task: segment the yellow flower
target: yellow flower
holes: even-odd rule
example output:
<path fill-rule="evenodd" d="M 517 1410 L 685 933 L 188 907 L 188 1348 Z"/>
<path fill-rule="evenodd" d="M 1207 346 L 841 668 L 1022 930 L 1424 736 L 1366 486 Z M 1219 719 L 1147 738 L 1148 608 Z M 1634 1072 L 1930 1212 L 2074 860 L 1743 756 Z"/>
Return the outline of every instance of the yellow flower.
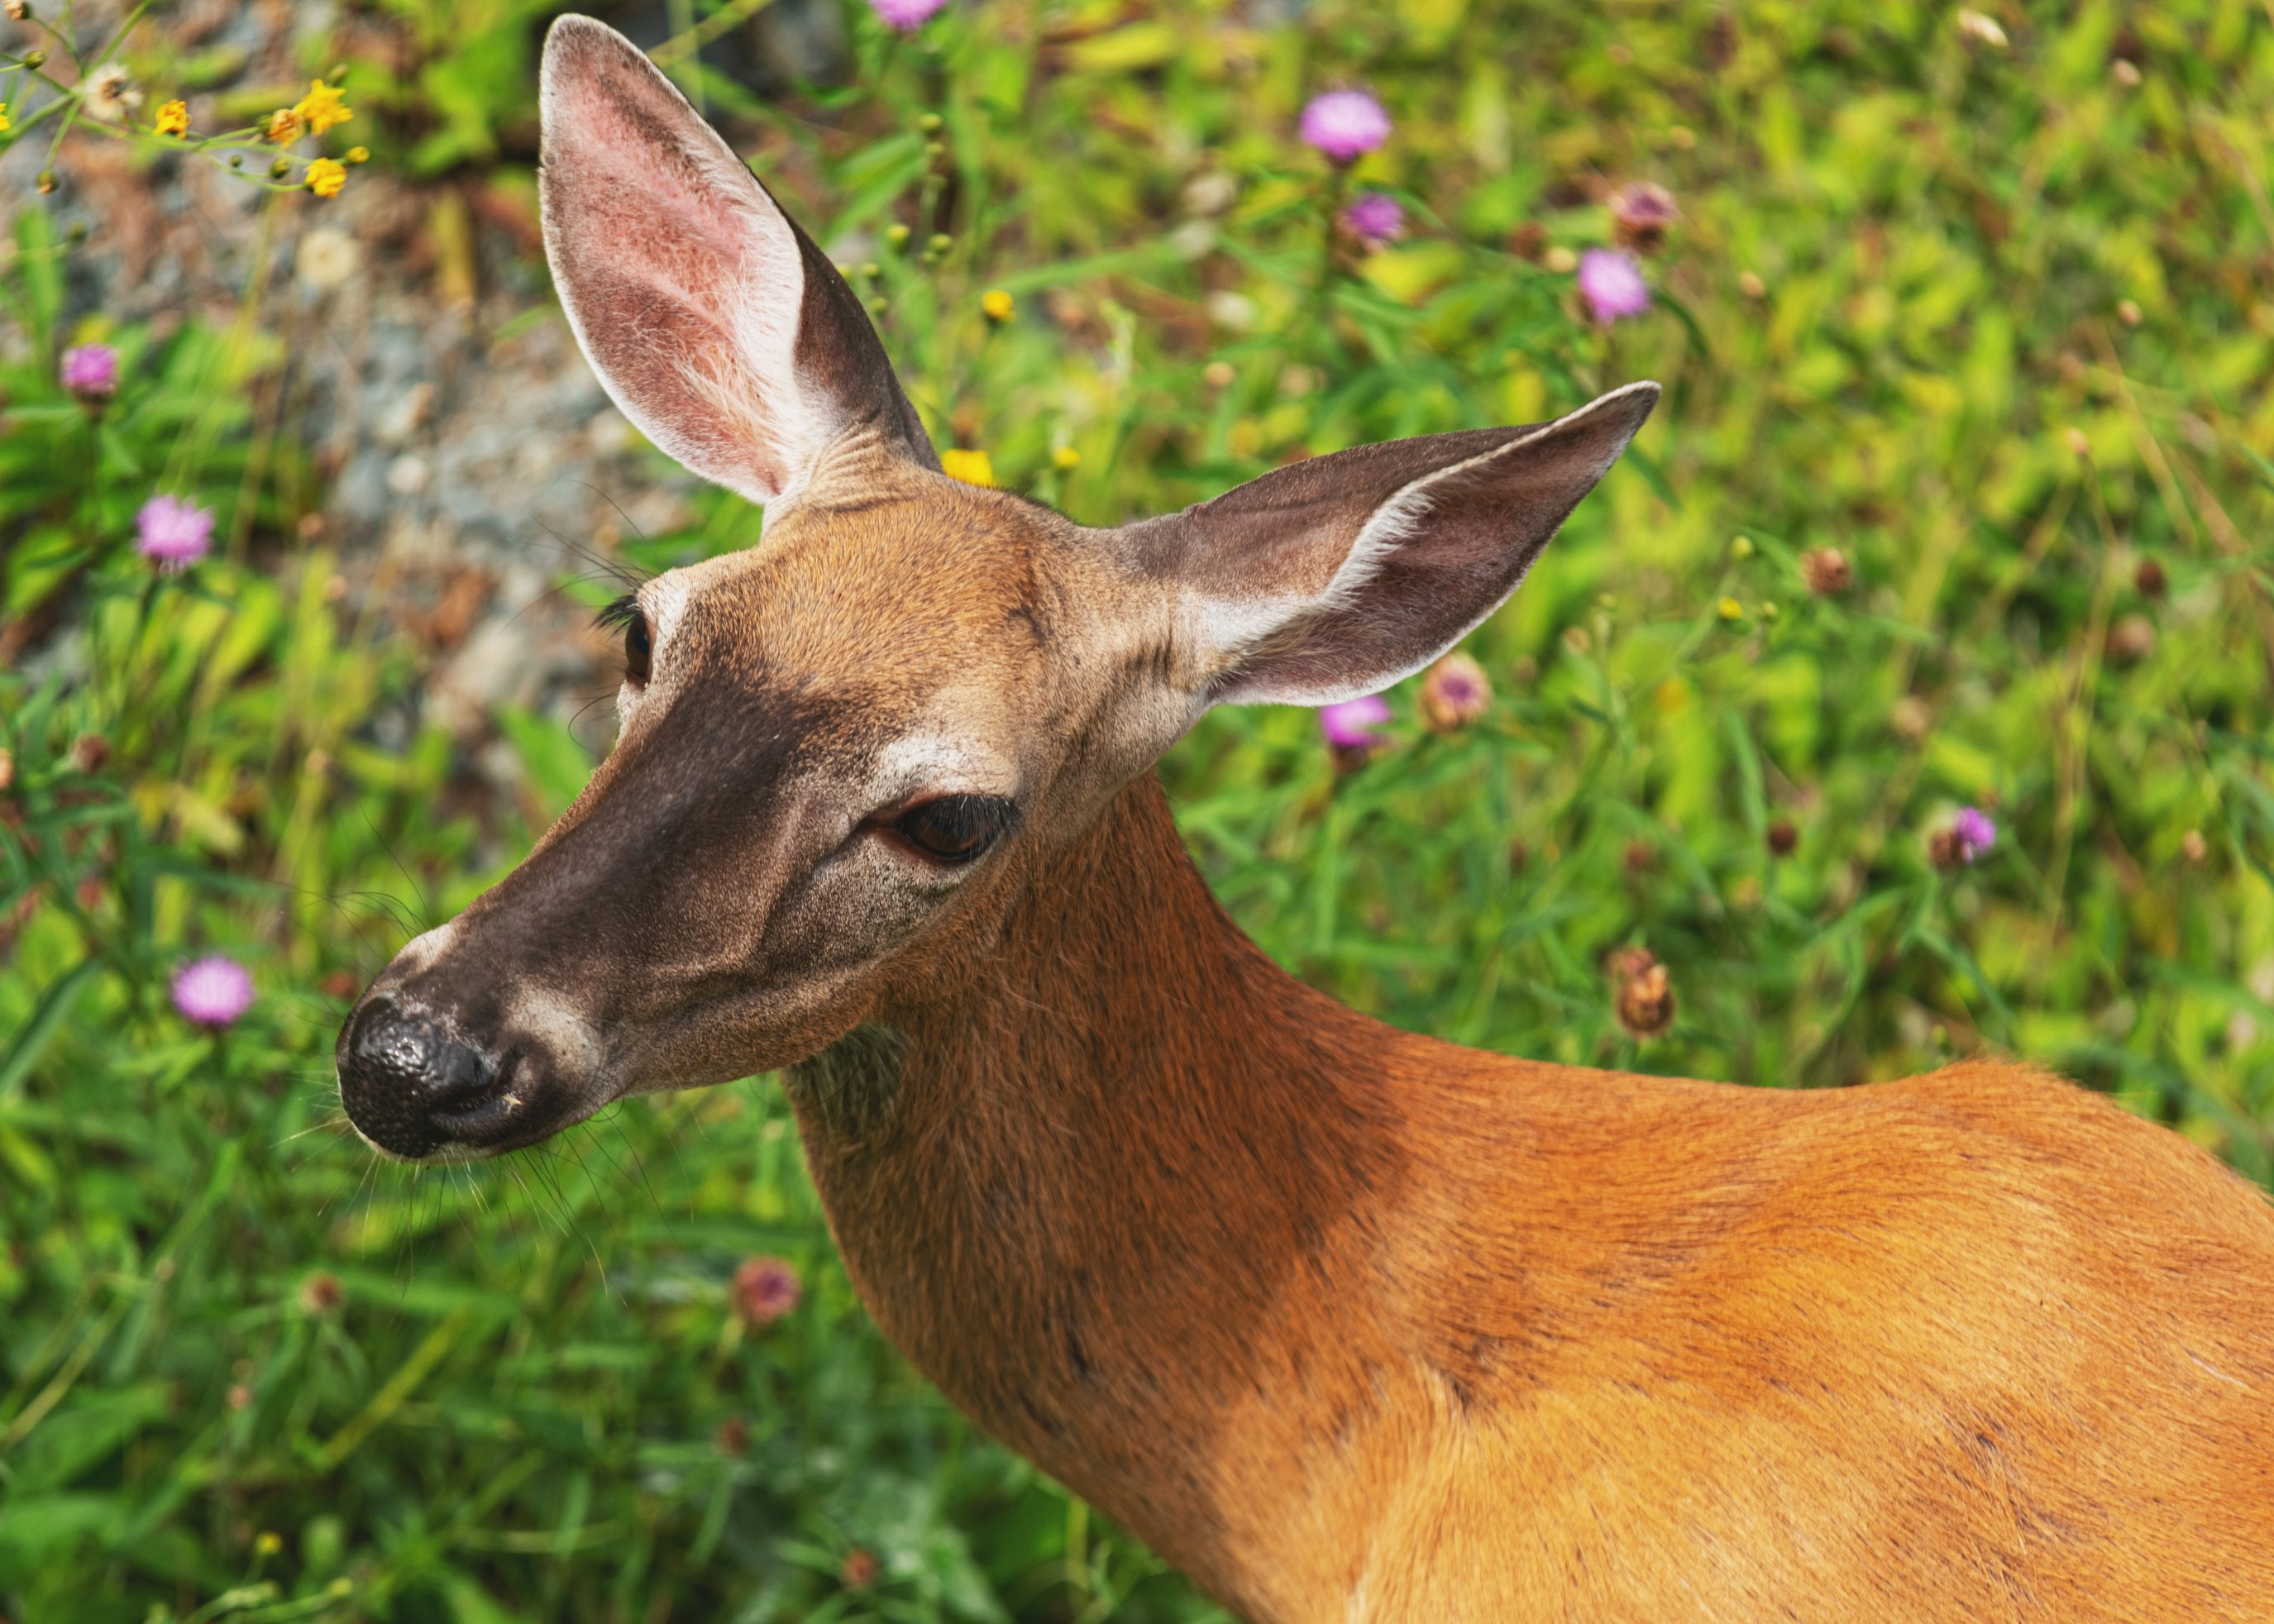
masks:
<path fill-rule="evenodd" d="M 1081 460 L 1081 455 L 1077 449 L 1070 446 L 1061 446 L 1052 452 L 1052 462 L 1054 466 L 1062 470 L 1069 470 L 1077 466 Z"/>
<path fill-rule="evenodd" d="M 154 128 L 157 134 L 179 137 L 186 134 L 190 126 L 186 102 L 177 99 L 163 102 L 154 115 Z"/>
<path fill-rule="evenodd" d="M 0 102 L 0 132 L 5 132 L 11 126 L 11 123 L 7 116 L 7 104 Z"/>
<path fill-rule="evenodd" d="M 298 115 L 292 109 L 278 109 L 269 117 L 264 131 L 264 138 L 272 143 L 281 145 L 287 144 L 297 139 L 301 132 L 302 124 Z"/>
<path fill-rule="evenodd" d="M 340 192 L 346 178 L 346 168 L 336 161 L 328 158 L 318 158 L 309 164 L 305 181 L 308 189 L 320 198 L 333 198 Z"/>
<path fill-rule="evenodd" d="M 982 296 L 981 305 L 985 316 L 991 321 L 998 324 L 1007 322 L 1013 313 L 1014 303 L 1013 296 L 1004 289 L 990 289 Z"/>
<path fill-rule="evenodd" d="M 1741 603 L 1736 598 L 1725 596 L 1719 600 L 1717 607 L 1720 617 L 1725 620 L 1735 621 L 1743 618 L 1743 611 Z"/>
<path fill-rule="evenodd" d="M 352 119 L 352 109 L 344 105 L 342 89 L 327 86 L 321 79 L 312 81 L 310 92 L 290 110 L 305 124 L 312 133 L 320 136 L 330 129 Z"/>
<path fill-rule="evenodd" d="M 951 477 L 975 485 L 992 488 L 997 484 L 988 453 L 983 450 L 951 448 L 941 453 L 942 470 Z"/>
<path fill-rule="evenodd" d="M 350 148 L 344 156 L 346 162 L 352 165 L 364 163 L 369 160 L 370 153 L 366 147 L 358 146 Z"/>

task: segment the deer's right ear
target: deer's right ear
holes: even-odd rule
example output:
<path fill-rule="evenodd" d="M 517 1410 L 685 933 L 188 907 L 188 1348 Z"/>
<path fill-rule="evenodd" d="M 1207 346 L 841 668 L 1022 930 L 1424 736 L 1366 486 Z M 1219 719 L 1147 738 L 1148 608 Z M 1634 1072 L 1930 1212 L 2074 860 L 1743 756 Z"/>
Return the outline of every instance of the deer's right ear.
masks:
<path fill-rule="evenodd" d="M 761 504 L 796 495 L 826 450 L 857 435 L 883 450 L 937 469 L 938 461 L 857 298 L 832 265 L 662 73 L 621 34 L 587 17 L 562 16 L 547 34 L 541 75 L 541 206 L 548 260 L 575 334 L 612 398 L 646 437 L 691 470 Z"/>

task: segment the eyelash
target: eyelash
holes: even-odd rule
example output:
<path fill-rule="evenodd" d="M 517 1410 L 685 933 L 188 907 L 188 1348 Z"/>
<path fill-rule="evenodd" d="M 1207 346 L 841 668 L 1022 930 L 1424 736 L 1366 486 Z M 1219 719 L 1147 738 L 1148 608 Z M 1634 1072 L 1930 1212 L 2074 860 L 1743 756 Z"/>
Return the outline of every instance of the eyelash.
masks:
<path fill-rule="evenodd" d="M 644 687 L 649 677 L 652 650 L 651 632 L 644 613 L 638 605 L 636 595 L 628 594 L 611 602 L 596 614 L 596 624 L 604 629 L 621 629 L 623 635 L 627 679 Z"/>

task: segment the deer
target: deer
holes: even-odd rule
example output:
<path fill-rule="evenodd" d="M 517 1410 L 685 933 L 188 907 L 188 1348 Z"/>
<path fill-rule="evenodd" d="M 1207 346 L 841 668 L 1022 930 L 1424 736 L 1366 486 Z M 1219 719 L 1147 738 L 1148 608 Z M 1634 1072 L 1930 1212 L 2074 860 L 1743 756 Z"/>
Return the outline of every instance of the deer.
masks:
<path fill-rule="evenodd" d="M 652 578 L 614 609 L 624 662 L 614 748 L 522 864 L 454 919 L 407 944 L 349 1012 L 335 1052 L 345 1113 L 377 1152 L 415 1162 L 493 1156 L 536 1143 L 621 1099 L 780 1071 L 843 1265 L 880 1328 L 953 1403 L 1249 1620 L 2264 1620 L 2274 1616 L 2274 1215 L 2258 1191 L 2178 1134 L 2031 1065 L 1977 1058 L 1906 1080 L 1828 1089 L 1758 1088 L 1541 1064 L 1394 1029 L 1339 1004 L 1274 964 L 1218 906 L 1181 841 L 1154 763 L 1213 705 L 1325 703 L 1380 690 L 1441 656 L 1496 610 L 1653 412 L 1659 387 L 1636 381 L 1549 423 L 1434 434 L 1297 461 L 1178 514 L 1091 529 L 1015 494 L 949 479 L 858 298 L 813 241 L 638 49 L 591 19 L 554 22 L 541 64 L 543 236 L 566 319 L 609 395 L 657 447 L 765 510 L 754 545 Z"/>

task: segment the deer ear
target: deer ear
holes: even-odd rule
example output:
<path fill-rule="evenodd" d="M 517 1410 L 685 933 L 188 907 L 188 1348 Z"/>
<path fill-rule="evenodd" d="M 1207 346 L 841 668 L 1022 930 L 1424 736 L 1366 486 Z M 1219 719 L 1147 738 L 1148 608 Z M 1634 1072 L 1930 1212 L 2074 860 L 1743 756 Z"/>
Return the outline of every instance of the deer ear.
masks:
<path fill-rule="evenodd" d="M 1505 602 L 1565 518 L 1619 456 L 1658 401 L 1659 385 L 1642 381 L 1619 389 L 1549 425 L 1453 432 L 1347 450 L 1291 465 L 1179 514 L 1126 527 L 1118 533 L 1135 567 L 1168 583 L 1178 599 L 1181 662 L 1201 673 L 1205 702 L 1325 704 L 1378 691 L 1435 659 Z"/>
<path fill-rule="evenodd" d="M 644 435 L 689 469 L 761 504 L 796 495 L 825 451 L 853 435 L 935 469 L 938 461 L 857 298 L 829 262 L 661 72 L 621 34 L 587 17 L 559 18 L 546 37 L 541 75 L 541 204 L 547 256 L 572 329 L 612 398 Z"/>

